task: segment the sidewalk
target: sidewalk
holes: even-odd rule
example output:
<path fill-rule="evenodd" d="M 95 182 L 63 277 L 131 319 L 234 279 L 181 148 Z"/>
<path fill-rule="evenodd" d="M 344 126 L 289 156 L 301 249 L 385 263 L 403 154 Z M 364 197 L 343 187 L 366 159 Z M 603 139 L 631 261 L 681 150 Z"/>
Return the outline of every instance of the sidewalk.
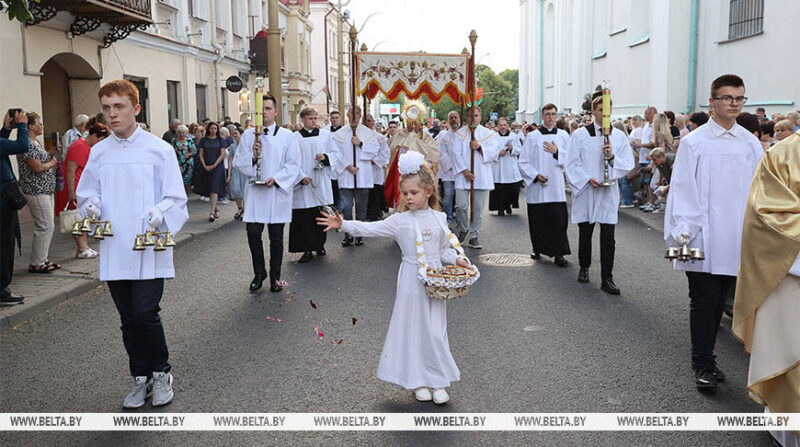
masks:
<path fill-rule="evenodd" d="M 619 209 L 619 216 L 625 216 L 642 224 L 655 231 L 658 231 L 663 237 L 664 225 L 664 213 L 653 214 L 639 210 L 637 206 L 633 208 Z"/>
<path fill-rule="evenodd" d="M 60 232 L 58 218 L 56 218 L 56 229 L 52 239 L 49 254 L 51 261 L 62 265 L 62 269 L 48 274 L 27 273 L 33 222 L 24 223 L 21 227 L 22 243 L 22 255 L 15 249 L 15 267 L 11 288 L 13 292 L 26 296 L 23 304 L 7 307 L 0 307 L 0 331 L 8 330 L 19 324 L 65 300 L 79 296 L 98 286 L 98 259 L 75 259 L 76 245 L 70 234 Z M 195 199 L 189 201 L 188 207 L 190 218 L 175 238 L 177 248 L 193 238 L 213 231 L 233 221 L 233 216 L 237 209 L 234 202 L 219 205 L 219 219 L 212 223 L 208 221 L 209 203 Z M 89 236 L 89 246 L 97 250 L 100 244 Z"/>

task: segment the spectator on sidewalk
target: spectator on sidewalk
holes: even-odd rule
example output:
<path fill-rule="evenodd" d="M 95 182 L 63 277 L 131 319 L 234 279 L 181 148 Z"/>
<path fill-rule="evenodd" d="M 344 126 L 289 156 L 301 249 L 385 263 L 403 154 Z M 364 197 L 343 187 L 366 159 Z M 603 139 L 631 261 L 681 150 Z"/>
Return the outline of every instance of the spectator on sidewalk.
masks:
<path fill-rule="evenodd" d="M 44 133 L 44 129 L 41 117 L 35 112 L 27 113 L 30 144 L 28 152 L 17 155 L 20 188 L 26 199 L 33 218 L 34 226 L 31 254 L 28 271 L 32 273 L 49 273 L 62 267 L 47 260 L 50 244 L 54 230 L 54 195 L 56 183 L 55 168 L 60 147 L 54 147 L 48 152 L 36 139 Z"/>
<path fill-rule="evenodd" d="M 8 155 L 22 154 L 28 151 L 30 145 L 26 113 L 22 110 L 17 110 L 13 117 L 7 112 L 3 121 L 3 126 L 0 130 L 0 291 L 0 305 L 7 306 L 22 303 L 25 297 L 13 293 L 10 288 L 13 275 L 14 259 L 14 239 L 20 244 L 19 224 L 17 214 L 18 209 L 25 205 L 15 200 L 13 196 L 20 194 L 18 186 L 13 185 L 15 179 L 10 160 Z M 17 128 L 16 140 L 9 140 L 12 127 Z"/>
<path fill-rule="evenodd" d="M 709 115 L 707 113 L 700 111 L 702 112 L 695 112 L 691 114 L 689 120 L 691 124 L 690 132 L 706 123 L 709 119 Z"/>
<path fill-rule="evenodd" d="M 71 145 L 81 137 L 86 137 L 88 128 L 89 116 L 85 114 L 78 114 L 75 118 L 73 127 L 66 132 L 62 138 L 62 148 L 65 152 L 61 155 L 62 160 L 66 155 L 66 153 Z"/>
<path fill-rule="evenodd" d="M 768 120 L 762 122 L 760 127 L 761 133 L 761 143 L 765 150 L 772 146 L 774 143 L 774 123 Z"/>
<path fill-rule="evenodd" d="M 221 126 L 219 130 L 220 137 L 225 141 L 225 147 L 228 148 L 235 141 L 230 135 L 229 129 L 225 126 Z M 223 191 L 219 196 L 218 203 L 223 204 L 229 204 L 228 195 L 228 186 L 227 182 Z M 227 180 L 229 170 L 228 157 L 227 154 L 223 159 L 224 175 Z"/>
<path fill-rule="evenodd" d="M 178 162 L 187 196 L 190 192 L 194 170 L 194 163 L 197 150 L 194 141 L 189 138 L 189 128 L 182 124 L 177 127 L 176 137 L 172 142 Z"/>
<path fill-rule="evenodd" d="M 756 136 L 761 144 L 763 149 L 766 151 L 770 146 L 769 144 L 765 144 L 762 140 L 762 136 L 761 125 L 757 116 L 747 112 L 743 112 L 737 116 L 736 120 L 737 124 L 738 124 Z"/>
<path fill-rule="evenodd" d="M 66 186 L 63 191 L 66 193 L 66 200 L 60 204 L 58 198 L 64 194 L 57 193 L 57 198 L 56 213 L 60 214 L 61 210 L 70 205 L 77 207 L 77 198 L 76 191 L 82 172 L 88 161 L 91 149 L 95 144 L 106 138 L 109 134 L 108 128 L 104 125 L 99 123 L 94 125 L 89 129 L 86 138 L 80 138 L 76 141 L 68 148 L 64 162 L 66 166 L 65 172 L 66 182 Z M 76 242 L 76 258 L 83 259 L 96 258 L 99 253 L 88 246 L 86 233 L 81 232 L 81 235 L 72 235 Z"/>
<path fill-rule="evenodd" d="M 213 222 L 219 217 L 217 205 L 220 194 L 224 194 L 225 188 L 225 176 L 223 162 L 226 152 L 227 142 L 219 133 L 219 125 L 215 122 L 209 122 L 206 128 L 205 136 L 200 141 L 198 146 L 200 165 L 204 174 L 198 182 L 195 182 L 195 192 L 209 197 L 210 201 L 210 208 L 209 221 Z"/>
<path fill-rule="evenodd" d="M 774 127 L 774 131 L 776 142 L 784 139 L 791 135 L 795 132 L 793 122 L 789 119 L 784 119 L 777 122 Z"/>
<path fill-rule="evenodd" d="M 656 198 L 656 203 L 660 206 L 652 211 L 655 214 L 659 214 L 664 212 L 664 206 L 666 203 L 669 190 L 669 186 L 672 174 L 672 168 L 675 158 L 675 154 L 666 152 L 663 148 L 659 147 L 651 151 L 650 156 L 653 162 L 655 168 L 654 183 L 650 185 L 654 187 L 653 192 Z"/>
<path fill-rule="evenodd" d="M 182 125 L 181 121 L 178 119 L 173 119 L 170 124 L 169 129 L 163 134 L 162 138 L 166 143 L 172 144 L 177 137 L 178 127 Z"/>
<path fill-rule="evenodd" d="M 230 192 L 230 198 L 234 199 L 238 209 L 234 216 L 235 220 L 241 220 L 244 212 L 243 202 L 244 190 L 248 179 L 238 170 L 232 168 L 233 164 L 233 159 L 240 143 L 242 130 L 232 125 L 229 129 L 231 135 L 235 142 L 228 147 L 228 160 L 229 168 L 227 176 L 227 182 Z"/>

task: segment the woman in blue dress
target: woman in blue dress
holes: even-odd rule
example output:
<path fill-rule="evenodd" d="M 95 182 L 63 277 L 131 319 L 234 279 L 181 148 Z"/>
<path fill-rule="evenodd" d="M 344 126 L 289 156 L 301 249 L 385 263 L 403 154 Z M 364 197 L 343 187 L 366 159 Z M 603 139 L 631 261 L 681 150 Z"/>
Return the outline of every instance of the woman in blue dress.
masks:
<path fill-rule="evenodd" d="M 219 135 L 219 125 L 215 122 L 211 121 L 206 126 L 206 131 L 205 135 L 197 146 L 199 151 L 199 159 L 203 169 L 207 172 L 204 178 L 204 188 L 208 193 L 210 200 L 210 210 L 209 221 L 214 222 L 218 217 L 218 212 L 217 205 L 219 194 L 225 194 L 225 173 L 223 163 L 226 153 L 227 141 Z"/>

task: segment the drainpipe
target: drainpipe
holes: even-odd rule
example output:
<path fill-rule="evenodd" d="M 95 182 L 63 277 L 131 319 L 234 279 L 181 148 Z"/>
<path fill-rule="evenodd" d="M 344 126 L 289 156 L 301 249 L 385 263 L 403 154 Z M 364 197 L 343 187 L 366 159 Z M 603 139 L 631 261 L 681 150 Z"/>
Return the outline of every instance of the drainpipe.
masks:
<path fill-rule="evenodd" d="M 220 69 L 221 62 L 224 58 L 224 49 L 218 44 L 216 30 L 217 21 L 216 12 L 216 6 L 214 2 L 212 2 L 209 15 L 210 41 L 215 53 L 214 68 L 214 92 L 216 100 L 216 119 L 213 121 L 221 121 L 223 114 L 222 102 L 223 100 L 221 86 Z M 200 116 L 198 119 L 202 119 Z"/>
<path fill-rule="evenodd" d="M 541 122 L 542 107 L 543 103 L 544 85 L 543 78 L 544 72 L 543 49 L 543 41 L 544 37 L 543 28 L 544 22 L 543 18 L 544 12 L 544 0 L 539 0 L 539 12 L 540 16 L 539 25 L 539 103 L 537 119 Z"/>
<path fill-rule="evenodd" d="M 695 88 L 696 80 L 697 58 L 697 45 L 698 23 L 698 6 L 699 0 L 692 0 L 691 9 L 690 43 L 689 67 L 688 80 L 687 106 L 684 112 L 686 115 L 693 111 L 695 104 Z"/>

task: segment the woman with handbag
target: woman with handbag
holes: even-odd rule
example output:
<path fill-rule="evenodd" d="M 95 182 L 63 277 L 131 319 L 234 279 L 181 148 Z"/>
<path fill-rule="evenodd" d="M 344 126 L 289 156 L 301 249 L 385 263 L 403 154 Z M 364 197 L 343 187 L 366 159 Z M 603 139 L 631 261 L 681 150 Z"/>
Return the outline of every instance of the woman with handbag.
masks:
<path fill-rule="evenodd" d="M 2 128 L 0 128 L 0 291 L 0 305 L 7 306 L 23 303 L 23 296 L 12 293 L 9 286 L 12 280 L 14 261 L 14 240 L 20 241 L 17 211 L 25 205 L 25 200 L 16 181 L 11 165 L 9 155 L 25 153 L 28 149 L 30 144 L 27 126 L 27 118 L 25 112 L 20 109 L 11 110 L 5 115 Z M 17 127 L 16 140 L 14 141 L 9 139 L 12 127 Z"/>
<path fill-rule="evenodd" d="M 66 188 L 62 191 L 66 194 L 56 193 L 56 211 L 61 220 L 61 228 L 63 232 L 70 232 L 74 223 L 81 218 L 80 212 L 77 208 L 77 199 L 76 190 L 82 172 L 89 158 L 91 147 L 109 135 L 108 127 L 98 122 L 90 128 L 86 138 L 80 137 L 68 148 L 64 162 L 66 166 Z M 90 248 L 87 243 L 87 234 L 82 231 L 80 235 L 73 235 L 77 245 L 76 258 L 83 259 L 97 258 L 98 252 Z M 70 210 L 71 205 L 75 206 Z"/>
<path fill-rule="evenodd" d="M 55 212 L 54 195 L 56 184 L 55 168 L 58 162 L 56 156 L 60 150 L 57 146 L 52 148 L 48 153 L 36 139 L 44 133 L 43 123 L 40 116 L 34 112 L 27 113 L 30 144 L 28 152 L 17 155 L 19 178 L 19 185 L 30 209 L 34 224 L 32 247 L 28 273 L 49 273 L 62 267 L 47 260 L 50 244 L 55 227 L 54 220 Z"/>

